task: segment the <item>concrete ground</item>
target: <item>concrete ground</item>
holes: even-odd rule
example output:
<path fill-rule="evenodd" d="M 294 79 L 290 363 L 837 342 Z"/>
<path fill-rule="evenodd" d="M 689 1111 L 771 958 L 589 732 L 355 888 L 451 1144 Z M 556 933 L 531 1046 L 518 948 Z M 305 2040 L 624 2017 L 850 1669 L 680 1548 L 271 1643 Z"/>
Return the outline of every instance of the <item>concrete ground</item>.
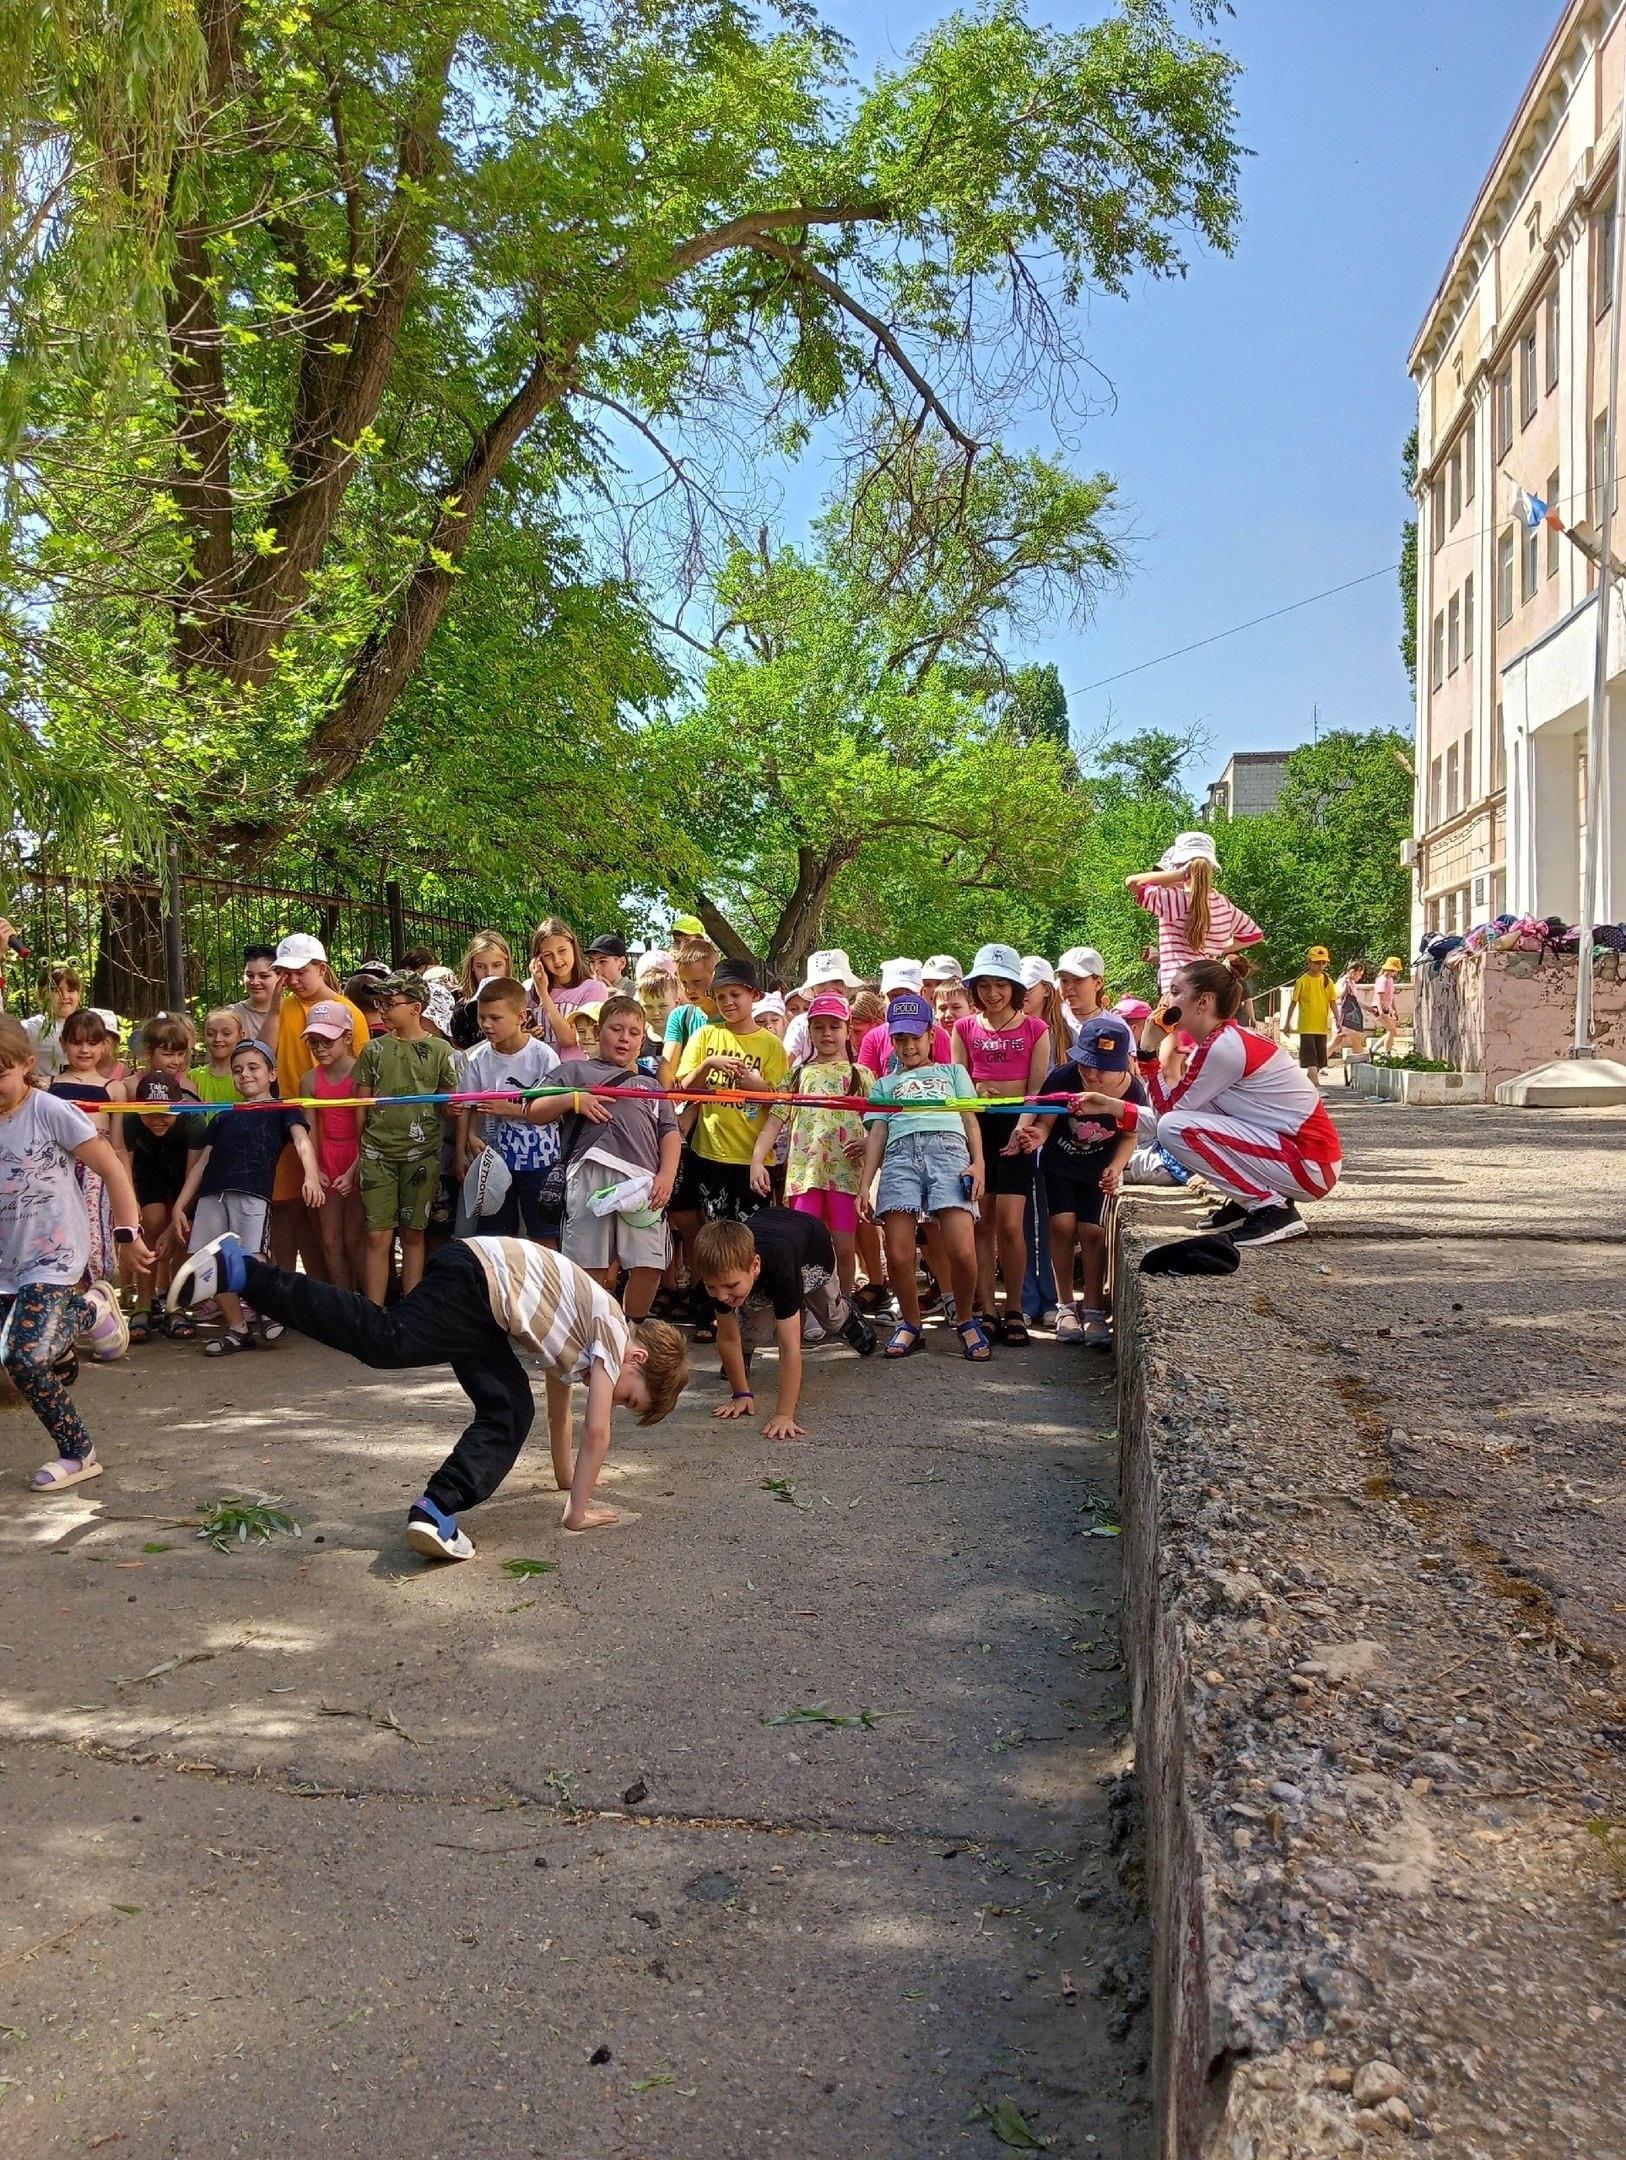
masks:
<path fill-rule="evenodd" d="M 28 1493 L 41 1435 L 22 1409 L 0 1413 L 0 1804 L 0 2150 L 127 2157 L 262 2154 L 684 2156 L 996 2153 L 1030 2129 L 1056 2152 L 1136 2160 L 1146 2149 L 1144 1963 L 1130 1910 L 1135 1847 L 1121 1845 L 1127 1716 L 1115 1627 L 1117 1540 L 1108 1534 L 1115 1465 L 1107 1367 L 1045 1345 L 972 1375 L 942 1333 L 896 1368 L 819 1350 L 809 1359 L 810 1442 L 765 1446 L 755 1425 L 718 1424 L 706 1373 L 667 1426 L 618 1432 L 606 1479 L 623 1524 L 578 1540 L 559 1531 L 544 1442 L 471 1523 L 480 1558 L 452 1569 L 419 1562 L 401 1543 L 404 1510 L 462 1418 L 449 1374 L 378 1375 L 298 1339 L 222 1367 L 177 1344 L 154 1344 L 78 1385 L 110 1474 L 53 1502 Z M 304 1536 L 219 1555 L 191 1527 L 198 1506 L 231 1492 L 281 1496 Z M 774 1722 L 820 1705 L 853 1723 Z M 516 1580 L 502 1564 L 527 1558 L 551 1569 Z"/>

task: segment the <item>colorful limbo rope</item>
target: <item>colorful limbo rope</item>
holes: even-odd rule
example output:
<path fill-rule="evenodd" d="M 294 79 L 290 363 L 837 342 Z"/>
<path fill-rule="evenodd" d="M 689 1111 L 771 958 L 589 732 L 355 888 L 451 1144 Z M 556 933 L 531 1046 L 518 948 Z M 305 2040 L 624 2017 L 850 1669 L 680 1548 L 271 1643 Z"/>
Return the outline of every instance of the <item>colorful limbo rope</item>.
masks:
<path fill-rule="evenodd" d="M 524 1090 L 444 1093 L 349 1098 L 269 1097 L 253 1102 L 201 1102 L 190 1099 L 117 1103 L 105 1106 L 110 1113 L 153 1116 L 212 1115 L 293 1107 L 317 1110 L 351 1107 L 370 1109 L 397 1106 L 448 1105 L 461 1108 L 495 1104 L 508 1106 L 545 1098 L 593 1096 L 612 1101 L 626 1100 L 623 1090 L 611 1087 L 572 1088 L 543 1086 Z M 972 1112 L 1060 1114 L 1066 1107 L 1068 1096 L 965 1097 L 929 1103 L 872 1104 L 863 1096 L 796 1094 L 736 1089 L 643 1089 L 636 1091 L 641 1099 L 737 1105 L 762 1109 L 782 1104 L 854 1110 L 870 1115 L 918 1113 L 922 1108 Z M 89 1105 L 100 1113 L 104 1105 Z"/>

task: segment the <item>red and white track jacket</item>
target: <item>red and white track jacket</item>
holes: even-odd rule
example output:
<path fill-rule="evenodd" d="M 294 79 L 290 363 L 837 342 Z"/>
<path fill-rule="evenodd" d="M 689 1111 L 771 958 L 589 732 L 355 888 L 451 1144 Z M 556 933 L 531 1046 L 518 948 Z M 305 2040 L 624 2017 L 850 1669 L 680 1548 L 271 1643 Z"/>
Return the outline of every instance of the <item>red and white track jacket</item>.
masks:
<path fill-rule="evenodd" d="M 1121 1131 L 1140 1129 L 1148 1140 L 1155 1138 L 1159 1119 L 1170 1112 L 1194 1113 L 1207 1109 L 1218 1116 L 1236 1119 L 1257 1132 L 1280 1136 L 1310 1160 L 1334 1166 L 1341 1162 L 1341 1140 L 1317 1088 L 1281 1047 L 1228 1021 L 1194 1051 L 1179 1082 L 1166 1088 L 1154 1065 L 1145 1075 L 1151 1100 L 1147 1106 L 1125 1105 L 1118 1119 Z"/>

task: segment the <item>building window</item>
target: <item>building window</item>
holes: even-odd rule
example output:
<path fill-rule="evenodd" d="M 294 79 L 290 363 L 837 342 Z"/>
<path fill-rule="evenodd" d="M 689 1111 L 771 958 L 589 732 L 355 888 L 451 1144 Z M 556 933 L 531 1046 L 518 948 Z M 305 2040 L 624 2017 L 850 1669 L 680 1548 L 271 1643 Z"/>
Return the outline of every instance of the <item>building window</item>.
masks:
<path fill-rule="evenodd" d="M 1445 754 L 1445 794 L 1444 813 L 1447 820 L 1455 816 L 1459 807 L 1460 771 L 1460 749 L 1456 743 L 1451 743 Z"/>
<path fill-rule="evenodd" d="M 1557 575 L 1559 566 L 1561 533 L 1554 527 L 1548 525 L 1546 545 L 1546 574 L 1549 580 Z M 1560 472 L 1556 469 L 1549 475 L 1547 493 L 1548 507 L 1557 508 L 1561 481 Z"/>
<path fill-rule="evenodd" d="M 1600 413 L 1594 419 L 1592 435 L 1592 470 L 1589 500 L 1592 523 L 1601 527 L 1603 512 L 1607 442 L 1607 415 Z M 1618 478 L 1611 494 L 1610 508 L 1612 516 L 1619 508 Z"/>
<path fill-rule="evenodd" d="M 1597 317 L 1607 311 L 1611 303 L 1613 281 L 1616 222 L 1616 205 L 1612 203 L 1594 219 L 1593 233 L 1594 307 Z"/>
<path fill-rule="evenodd" d="M 1474 413 L 1470 411 L 1466 419 L 1463 436 L 1464 501 L 1471 504 L 1474 499 L 1476 486 L 1475 461 L 1475 446 L 1476 426 Z"/>
<path fill-rule="evenodd" d="M 1430 767 L 1428 813 L 1428 824 L 1431 829 L 1441 822 L 1443 795 L 1442 788 L 1443 756 L 1435 756 Z"/>
<path fill-rule="evenodd" d="M 1535 415 L 1539 400 L 1539 390 L 1537 370 L 1537 331 L 1534 322 L 1521 337 L 1518 345 L 1520 422 L 1522 428 L 1528 426 Z"/>
<path fill-rule="evenodd" d="M 1493 394 L 1495 422 L 1493 444 L 1493 454 L 1499 457 L 1505 454 L 1512 441 L 1514 431 L 1513 420 L 1513 385 L 1511 367 L 1496 378 Z"/>
<path fill-rule="evenodd" d="M 1559 371 L 1560 337 L 1560 303 L 1559 290 L 1555 287 L 1547 297 L 1544 308 L 1545 386 L 1549 395 L 1556 389 Z"/>
<path fill-rule="evenodd" d="M 1462 651 L 1464 662 L 1472 658 L 1474 647 L 1474 578 L 1470 573 L 1464 583 L 1462 594 Z"/>
<path fill-rule="evenodd" d="M 1431 643 L 1431 688 L 1436 691 L 1440 689 L 1444 680 L 1444 615 L 1438 612 L 1433 619 Z"/>
<path fill-rule="evenodd" d="M 1494 793 L 1505 786 L 1506 768 L 1503 706 L 1499 701 L 1496 707 L 1495 722 L 1491 747 L 1491 789 Z M 1498 908 L 1492 912 L 1501 912 Z"/>
<path fill-rule="evenodd" d="M 1430 492 L 1430 525 L 1432 550 L 1437 553 L 1443 544 L 1445 533 L 1445 483 L 1443 477 L 1434 479 Z"/>
<path fill-rule="evenodd" d="M 1473 734 L 1471 728 L 1463 738 L 1461 756 L 1461 784 L 1462 806 L 1465 810 L 1473 798 Z"/>
<path fill-rule="evenodd" d="M 1510 529 L 1501 534 L 1498 544 L 1497 571 L 1497 621 L 1505 625 L 1511 618 L 1514 606 L 1514 575 L 1515 545 L 1514 532 Z"/>
<path fill-rule="evenodd" d="M 1454 594 L 1448 603 L 1447 618 L 1447 673 L 1452 676 L 1457 672 L 1460 662 L 1460 598 Z"/>
<path fill-rule="evenodd" d="M 1493 918 L 1506 913 L 1507 880 L 1505 871 L 1498 871 L 1492 874 L 1490 907 Z"/>
<path fill-rule="evenodd" d="M 1460 445 L 1453 453 L 1450 466 L 1449 492 L 1450 498 L 1450 523 L 1453 529 L 1460 517 L 1462 506 L 1462 483 L 1461 450 Z"/>
<path fill-rule="evenodd" d="M 1522 528 L 1521 555 L 1521 605 L 1526 604 L 1536 595 L 1540 578 L 1540 528 Z"/>

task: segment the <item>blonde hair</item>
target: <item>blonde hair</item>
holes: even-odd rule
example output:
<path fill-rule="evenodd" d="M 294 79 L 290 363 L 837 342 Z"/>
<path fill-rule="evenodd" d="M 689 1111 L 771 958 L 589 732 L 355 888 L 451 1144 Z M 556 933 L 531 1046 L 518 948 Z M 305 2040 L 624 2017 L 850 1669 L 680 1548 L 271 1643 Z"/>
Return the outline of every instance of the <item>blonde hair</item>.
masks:
<path fill-rule="evenodd" d="M 0 1070 L 9 1070 L 27 1064 L 36 1057 L 36 1044 L 20 1020 L 12 1015 L 0 1014 Z M 36 1070 L 28 1082 L 32 1086 L 43 1086 L 42 1076 Z"/>
<path fill-rule="evenodd" d="M 512 949 L 508 941 L 496 930 L 480 930 L 471 938 L 461 964 L 460 977 L 465 998 L 476 996 L 477 987 L 472 974 L 473 963 L 478 956 L 490 952 L 500 953 L 504 963 L 502 975 L 511 978 L 513 971 Z"/>
<path fill-rule="evenodd" d="M 849 1026 L 868 1030 L 886 1017 L 887 1003 L 878 991 L 865 988 L 859 991 L 850 1002 Z"/>
<path fill-rule="evenodd" d="M 675 940 L 673 948 L 674 957 L 682 964 L 697 965 L 709 960 L 716 961 L 720 956 L 720 950 L 711 940 L 700 934 L 684 933 Z"/>
<path fill-rule="evenodd" d="M 703 1283 L 748 1268 L 757 1253 L 750 1231 L 744 1224 L 729 1219 L 705 1223 L 696 1236 L 694 1247 L 694 1271 Z"/>
<path fill-rule="evenodd" d="M 204 1015 L 203 1029 L 205 1034 L 210 1023 L 218 1019 L 229 1019 L 236 1027 L 240 1038 L 247 1034 L 240 1015 L 230 1006 L 221 1006 L 209 1009 Z"/>
<path fill-rule="evenodd" d="M 1050 1033 L 1054 1065 L 1063 1064 L 1070 1058 L 1073 1032 L 1071 1021 L 1057 986 L 1053 983 L 1041 985 L 1044 995 L 1040 1016 L 1044 1019 Z"/>
<path fill-rule="evenodd" d="M 669 1415 L 690 1379 L 691 1372 L 685 1340 L 677 1328 L 668 1322 L 650 1319 L 633 1323 L 630 1331 L 634 1343 L 645 1351 L 645 1360 L 641 1370 L 649 1395 L 649 1409 L 637 1420 L 640 1426 L 653 1425 Z"/>
<path fill-rule="evenodd" d="M 638 981 L 636 995 L 648 1022 L 663 1021 L 681 995 L 681 984 L 678 976 L 665 970 L 642 976 Z"/>
<path fill-rule="evenodd" d="M 1211 925 L 1211 897 L 1213 889 L 1213 867 L 1202 857 L 1191 864 L 1188 874 L 1189 904 L 1185 928 L 1186 939 L 1190 950 L 1197 957 L 1203 957 Z"/>

